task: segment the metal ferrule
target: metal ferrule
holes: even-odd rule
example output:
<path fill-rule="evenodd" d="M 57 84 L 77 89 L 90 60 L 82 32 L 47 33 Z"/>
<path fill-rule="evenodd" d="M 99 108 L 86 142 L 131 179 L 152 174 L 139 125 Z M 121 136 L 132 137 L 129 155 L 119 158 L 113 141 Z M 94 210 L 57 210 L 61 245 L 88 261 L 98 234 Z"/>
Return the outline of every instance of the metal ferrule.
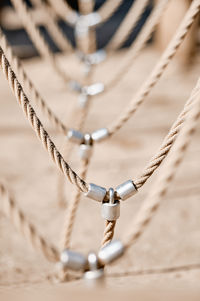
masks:
<path fill-rule="evenodd" d="M 84 87 L 86 91 L 87 95 L 94 96 L 103 92 L 104 90 L 104 84 L 102 83 L 96 83 L 89 86 L 86 86 Z"/>
<path fill-rule="evenodd" d="M 85 26 L 91 27 L 95 26 L 100 23 L 101 19 L 101 15 L 100 17 L 99 13 L 95 12 L 91 12 L 93 13 L 88 13 L 90 14 L 80 16 L 81 21 L 85 24 Z"/>
<path fill-rule="evenodd" d="M 82 108 L 85 108 L 87 104 L 88 100 L 88 96 L 87 93 L 83 93 L 83 91 L 78 97 L 79 106 Z"/>
<path fill-rule="evenodd" d="M 125 200 L 129 198 L 135 194 L 136 194 L 137 190 L 132 180 L 129 180 L 125 182 L 118 186 L 117 187 L 115 190 L 117 194 L 117 196 L 119 196 L 121 200 Z"/>
<path fill-rule="evenodd" d="M 76 81 L 73 80 L 72 79 L 69 83 L 70 88 L 74 91 L 81 93 L 82 91 L 82 85 Z"/>
<path fill-rule="evenodd" d="M 92 150 L 92 146 L 90 145 L 81 144 L 79 148 L 79 154 L 81 159 L 84 160 L 88 160 L 91 156 Z"/>
<path fill-rule="evenodd" d="M 82 255 L 79 253 L 66 249 L 61 253 L 61 255 L 60 260 L 64 268 L 67 268 L 73 270 L 78 271 L 82 270 L 83 271 L 86 269 L 87 265 L 87 261 L 86 257 Z"/>
<path fill-rule="evenodd" d="M 100 263 L 104 265 L 108 264 L 114 261 L 123 255 L 124 251 L 124 247 L 120 240 L 115 240 L 108 244 L 99 251 L 98 256 Z"/>
<path fill-rule="evenodd" d="M 115 193 L 113 189 L 111 187 L 109 190 L 109 202 L 104 202 L 102 203 L 101 212 L 103 219 L 110 221 L 114 221 L 118 219 L 120 215 L 120 203 L 119 201 L 114 199 L 114 195 Z"/>
<path fill-rule="evenodd" d="M 79 38 L 83 38 L 88 35 L 89 29 L 87 21 L 83 19 L 83 16 L 80 16 L 77 21 L 75 25 L 75 36 Z"/>
<path fill-rule="evenodd" d="M 92 136 L 92 139 L 96 142 L 102 141 L 102 140 L 106 139 L 109 135 L 108 129 L 106 128 L 102 128 L 100 129 L 99 129 L 93 132 L 91 136 Z"/>
<path fill-rule="evenodd" d="M 84 274 L 84 279 L 90 282 L 88 283 L 90 284 L 96 284 L 96 282 L 103 279 L 104 275 L 104 269 L 99 267 L 98 259 L 95 253 L 92 252 L 88 254 L 88 267 L 89 271 L 86 271 Z"/>
<path fill-rule="evenodd" d="M 66 19 L 66 21 L 72 25 L 76 25 L 77 22 L 80 17 L 80 16 L 77 12 L 73 11 L 74 12 L 69 12 L 71 13 L 67 14 Z"/>
<path fill-rule="evenodd" d="M 100 63 L 105 60 L 106 56 L 106 51 L 102 49 L 98 50 L 96 52 L 86 55 L 86 59 L 88 60 L 91 65 L 95 65 Z"/>
<path fill-rule="evenodd" d="M 106 189 L 102 187 L 92 183 L 90 183 L 88 188 L 88 192 L 84 194 L 86 195 L 84 196 L 88 196 L 87 197 L 99 202 L 103 202 L 104 199 L 106 195 Z"/>
<path fill-rule="evenodd" d="M 80 144 L 84 142 L 84 135 L 80 132 L 76 130 L 72 129 L 70 129 L 67 134 L 67 138 L 71 141 L 75 143 Z"/>

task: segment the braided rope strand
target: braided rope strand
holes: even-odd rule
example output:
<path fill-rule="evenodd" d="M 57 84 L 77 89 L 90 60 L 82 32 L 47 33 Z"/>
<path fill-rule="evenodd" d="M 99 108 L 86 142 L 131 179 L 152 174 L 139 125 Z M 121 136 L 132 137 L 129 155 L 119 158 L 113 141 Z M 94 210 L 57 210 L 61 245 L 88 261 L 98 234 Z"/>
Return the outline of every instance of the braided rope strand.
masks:
<path fill-rule="evenodd" d="M 170 185 L 177 171 L 178 167 L 182 161 L 185 153 L 191 140 L 191 138 L 195 131 L 198 124 L 198 119 L 200 116 L 200 77 L 195 90 L 195 100 L 189 114 L 186 118 L 185 126 L 181 129 L 179 137 L 175 145 L 174 146 L 174 150 L 170 159 L 166 164 L 163 169 L 162 176 L 160 177 L 147 198 L 144 204 L 140 210 L 134 222 L 129 229 L 133 229 L 127 236 L 125 242 L 125 246 L 128 248 L 137 241 L 140 236 L 141 236 L 152 219 L 155 213 L 158 209 L 164 196 L 165 196 Z"/>
<path fill-rule="evenodd" d="M 124 19 L 118 28 L 118 29 L 111 38 L 107 45 L 106 46 L 107 49 L 115 49 L 120 48 L 123 44 L 128 38 L 129 37 L 132 30 L 140 19 L 146 8 L 149 2 L 149 0 L 142 0 L 144 1 L 139 0 L 135 0 L 132 5 Z"/>
<path fill-rule="evenodd" d="M 173 144 L 176 140 L 181 129 L 185 123 L 186 121 L 187 116 L 189 115 L 194 103 L 196 95 L 196 90 L 195 88 L 192 92 L 190 97 L 186 103 L 182 111 L 172 126 L 169 132 L 165 138 L 158 151 L 153 157 L 147 165 L 144 170 L 141 174 L 134 182 L 135 186 L 136 185 L 137 189 L 141 188 L 149 178 L 160 165 L 165 158 L 169 152 Z"/>
<path fill-rule="evenodd" d="M 112 135 L 122 127 L 130 118 L 134 114 L 156 84 L 166 68 L 174 56 L 189 30 L 195 19 L 200 9 L 200 0 L 194 0 L 191 5 L 176 33 L 169 44 L 169 45 L 156 65 L 150 75 L 139 90 L 136 95 L 130 103 L 129 107 L 124 111 L 120 117 L 111 124 L 108 128 L 110 135 Z"/>
<path fill-rule="evenodd" d="M 60 27 L 58 26 L 57 21 L 57 17 L 53 9 L 44 2 L 41 0 L 31 0 L 31 3 L 36 7 L 42 11 L 45 17 L 45 25 L 47 28 L 50 34 L 53 38 L 54 42 L 57 44 L 58 48 L 64 52 L 71 50 L 72 50 L 72 47 L 66 36 Z"/>
<path fill-rule="evenodd" d="M 103 235 L 103 239 L 101 243 L 101 246 L 102 248 L 112 241 L 114 234 L 115 224 L 116 226 L 116 221 L 107 221 L 106 219 L 105 226 L 105 227 Z"/>
<path fill-rule="evenodd" d="M 47 43 L 41 34 L 40 31 L 35 24 L 31 14 L 30 13 L 26 4 L 23 0 L 11 0 L 11 1 L 23 24 L 33 43 L 40 54 L 43 58 L 48 60 L 51 65 L 56 72 L 62 79 L 64 82 L 68 82 L 71 78 L 66 74 L 65 74 L 57 63 L 56 59 L 54 55 L 51 51 Z"/>
<path fill-rule="evenodd" d="M 31 223 L 29 221 L 26 216 L 26 215 L 22 210 L 18 208 L 18 206 L 16 202 L 10 195 L 8 191 L 3 183 L 0 183 L 0 192 L 3 212 L 9 220 L 15 227 L 31 244 L 36 250 L 40 251 L 47 260 L 53 262 L 57 262 L 59 259 L 59 254 L 57 250 L 51 245 L 50 245 L 44 237 L 39 234 L 35 226 Z"/>
<path fill-rule="evenodd" d="M 25 86 L 28 93 L 39 107 L 42 112 L 57 130 L 63 134 L 67 133 L 68 129 L 60 120 L 48 106 L 44 99 L 41 96 L 39 92 L 29 78 L 22 65 L 21 62 L 14 54 L 11 47 L 9 46 L 4 34 L 0 29 L 0 44 L 6 56 L 10 62 L 17 76 L 21 81 L 23 86 Z"/>
<path fill-rule="evenodd" d="M 69 180 L 73 184 L 74 184 L 83 192 L 87 192 L 88 188 L 86 183 L 76 174 L 66 162 L 62 156 L 59 152 L 48 134 L 44 128 L 42 124 L 36 114 L 24 92 L 22 87 L 18 81 L 15 74 L 12 69 L 8 61 L 5 56 L 3 51 L 0 46 L 0 63 L 3 73 L 8 81 L 10 87 L 14 94 L 26 117 L 35 131 L 39 139 L 42 143 L 45 148 L 48 152 L 49 155 L 53 161 Z"/>

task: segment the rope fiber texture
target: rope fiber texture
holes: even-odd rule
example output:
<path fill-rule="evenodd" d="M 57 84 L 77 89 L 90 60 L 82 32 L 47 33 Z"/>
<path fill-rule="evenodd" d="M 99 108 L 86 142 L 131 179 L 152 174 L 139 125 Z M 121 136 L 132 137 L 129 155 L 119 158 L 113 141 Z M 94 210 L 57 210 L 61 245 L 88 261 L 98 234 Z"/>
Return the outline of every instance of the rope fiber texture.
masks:
<path fill-rule="evenodd" d="M 4 34 L 3 34 L 1 30 L 0 31 L 0 44 L 6 56 L 10 62 L 17 76 L 21 81 L 23 86 L 24 86 L 27 91 L 28 95 L 32 96 L 31 99 L 33 99 L 38 107 L 39 107 L 42 113 L 46 116 L 49 121 L 53 126 L 56 129 L 61 133 L 66 135 L 68 130 L 68 128 L 62 122 L 48 106 L 46 102 L 42 97 L 39 92 L 35 87 L 31 80 L 30 80 L 21 63 L 20 59 L 17 58 L 14 54 L 11 47 L 9 46 Z"/>
<path fill-rule="evenodd" d="M 39 29 L 38 29 L 26 4 L 23 0 L 10 0 L 13 5 L 21 20 L 23 25 L 30 37 L 33 43 L 40 54 L 43 58 L 48 60 L 51 65 L 56 72 L 62 79 L 64 82 L 68 82 L 71 78 L 61 69 L 56 60 L 56 58 L 50 49 L 47 43 L 41 34 Z"/>
<path fill-rule="evenodd" d="M 137 110 L 144 101 L 152 89 L 156 84 L 166 68 L 174 56 L 189 30 L 199 12 L 200 8 L 200 0 L 194 0 L 190 6 L 184 18 L 167 48 L 154 68 L 150 75 L 144 83 L 137 93 L 133 98 L 126 110 L 122 113 L 120 117 L 113 122 L 108 128 L 110 136 L 112 135 L 120 129 L 130 118 Z"/>
<path fill-rule="evenodd" d="M 135 220 L 129 228 L 130 230 L 125 240 L 125 244 L 126 248 L 128 248 L 137 241 L 140 236 L 141 236 L 152 219 L 155 213 L 158 209 L 171 184 L 174 178 L 179 166 L 183 159 L 189 144 L 198 124 L 198 119 L 200 116 L 200 77 L 197 84 L 192 93 L 192 96 L 194 100 L 189 113 L 186 117 L 185 126 L 181 129 L 179 137 L 174 145 L 172 153 L 162 170 L 162 176 L 159 177 L 153 188 L 150 192 L 146 199 Z"/>
<path fill-rule="evenodd" d="M 31 0 L 31 3 L 37 8 L 41 10 L 44 15 L 45 21 L 45 25 L 47 28 L 54 41 L 60 50 L 64 52 L 71 50 L 72 50 L 72 47 L 70 43 L 67 38 L 67 37 L 59 26 L 57 22 L 57 17 L 55 12 L 54 11 L 48 4 L 41 0 Z"/>
<path fill-rule="evenodd" d="M 106 46 L 107 49 L 116 49 L 121 47 L 128 38 L 130 36 L 132 29 L 136 26 L 142 15 L 147 7 L 149 0 L 135 0 L 132 5 L 124 19 L 120 25 L 117 30 L 111 38 Z"/>
<path fill-rule="evenodd" d="M 9 220 L 15 227 L 31 244 L 38 252 L 39 250 L 47 260 L 53 262 L 57 262 L 59 259 L 59 254 L 57 250 L 53 246 L 49 244 L 45 238 L 39 234 L 36 228 L 28 219 L 25 213 L 20 209 L 19 208 L 16 202 L 10 194 L 3 183 L 1 181 L 0 184 L 0 189 L 1 205 L 1 209 L 5 215 Z"/>
<path fill-rule="evenodd" d="M 41 122 L 37 116 L 27 97 L 24 92 L 22 87 L 16 77 L 16 76 L 11 67 L 3 52 L 2 48 L 0 46 L 0 65 L 2 70 L 5 77 L 8 81 L 9 85 L 15 96 L 19 104 L 23 111 L 25 116 L 28 120 L 32 127 L 35 131 L 39 139 L 42 143 L 44 147 L 53 161 L 56 165 L 63 173 L 69 180 L 70 182 L 74 184 L 83 192 L 87 192 L 88 188 L 87 184 L 75 173 L 64 159 L 57 149 L 47 132 L 44 128 Z"/>

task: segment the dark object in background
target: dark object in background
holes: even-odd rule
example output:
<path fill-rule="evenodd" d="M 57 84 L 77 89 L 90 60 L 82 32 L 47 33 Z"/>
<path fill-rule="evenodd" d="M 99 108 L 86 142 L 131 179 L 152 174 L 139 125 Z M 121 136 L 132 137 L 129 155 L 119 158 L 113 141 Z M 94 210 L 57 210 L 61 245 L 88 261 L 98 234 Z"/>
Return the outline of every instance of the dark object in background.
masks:
<path fill-rule="evenodd" d="M 97 38 L 97 48 L 99 49 L 105 47 L 109 40 L 125 17 L 134 0 L 124 0 L 120 6 L 114 14 L 108 21 L 101 25 L 96 28 Z M 4 28 L 2 28 L 7 37 L 10 44 L 17 50 L 24 47 L 24 51 L 17 51 L 17 55 L 19 55 L 22 57 L 30 57 L 38 55 L 37 51 L 33 45 L 26 31 L 22 29 L 18 30 L 7 30 Z M 134 28 L 126 42 L 124 43 L 123 47 L 129 47 L 134 40 L 141 29 L 151 11 L 152 7 L 152 1 L 150 0 L 150 3 L 135 28 Z M 63 20 L 59 20 L 58 24 L 62 29 L 66 35 L 70 40 L 73 46 L 75 47 L 74 29 L 67 24 Z M 51 38 L 48 32 L 43 26 L 39 26 L 41 31 L 53 52 L 59 52 L 59 50 Z M 68 2 L 73 9 L 78 10 L 78 2 L 73 0 L 68 0 Z M 97 10 L 107 0 L 95 0 L 95 10 Z M 5 5 L 11 5 L 10 1 L 5 0 L 0 3 L 1 8 Z M 26 1 L 29 6 L 31 2 Z"/>

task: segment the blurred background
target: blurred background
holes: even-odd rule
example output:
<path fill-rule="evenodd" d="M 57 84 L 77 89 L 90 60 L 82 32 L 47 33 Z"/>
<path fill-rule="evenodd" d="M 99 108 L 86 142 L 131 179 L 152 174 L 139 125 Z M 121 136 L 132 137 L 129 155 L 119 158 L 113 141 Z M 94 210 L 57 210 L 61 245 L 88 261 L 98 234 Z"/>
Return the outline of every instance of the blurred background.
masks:
<path fill-rule="evenodd" d="M 186 157 L 158 213 L 139 242 L 133 246 L 124 259 L 109 270 L 108 283 L 113 288 L 120 287 L 128 289 L 167 286 L 184 288 L 192 286 L 199 288 L 200 271 L 198 267 L 193 269 L 193 264 L 199 264 L 199 255 L 200 245 L 199 234 L 200 224 L 199 187 L 200 169 L 199 159 L 200 155 L 200 126 L 198 128 Z M 200 20 L 198 16 L 183 44 L 156 86 L 136 113 L 115 136 L 96 146 L 86 181 L 109 187 L 114 187 L 130 178 L 135 178 L 143 169 L 158 149 L 173 123 L 181 111 L 200 75 Z M 2 72 L 0 73 L 0 176 L 5 182 L 28 217 L 45 237 L 57 246 L 66 212 L 60 206 L 58 200 L 60 174 L 39 142 L 18 105 Z M 123 73 L 118 84 L 96 98 L 92 102 L 84 130 L 89 132 L 111 124 L 129 104 L 152 71 L 192 2 L 188 0 L 171 0 L 153 35 L 136 59 L 130 63 Z M 22 61 L 23 66 L 32 81 L 48 105 L 67 126 L 73 127 L 77 117 L 73 114 L 78 102 L 78 96 L 69 89 L 67 84 L 61 80 L 47 60 L 39 56 L 19 17 L 9 1 L 0 1 L 0 25 L 15 53 Z M 11 222 L 0 210 L 0 289 L 5 287 L 39 285 L 44 282 L 50 286 L 47 277 L 54 267 L 32 248 L 14 228 Z M 72 248 L 86 253 L 91 249 L 98 249 L 103 235 L 104 223 L 101 217 L 99 204 L 82 196 L 72 237 Z M 112 49 L 103 63 L 96 66 L 92 81 L 106 83 L 122 70 L 136 39 L 158 1 L 150 0 L 146 9 L 120 49 Z M 65 53 L 61 51 L 51 37 L 42 15 L 26 1 L 41 32 L 51 49 L 56 55 L 59 65 L 76 80 L 83 80 L 83 65 L 74 53 L 76 48 L 74 29 L 57 15 L 57 22 L 73 45 L 73 50 Z M 120 238 L 124 236 L 131 222 L 135 217 L 159 173 L 157 171 L 135 197 L 121 206 L 121 216 L 116 228 L 115 237 Z M 134 0 L 124 0 L 113 15 L 104 23 L 96 28 L 97 49 L 103 49 L 125 19 L 133 4 Z M 66 138 L 57 131 L 42 113 L 30 94 L 30 99 L 37 113 L 61 152 L 64 153 L 64 146 L 67 142 Z M 80 168 L 77 146 L 67 159 L 74 170 L 79 172 Z M 179 265 L 189 267 L 178 272 L 156 272 L 148 273 L 148 270 L 166 268 Z M 67 207 L 74 191 L 71 184 L 66 181 L 64 185 L 64 196 Z M 105 0 L 95 0 L 95 11 L 104 6 Z M 78 11 L 77 1 L 70 0 L 69 5 Z M 78 281 L 65 284 L 77 286 Z M 137 273 L 137 270 L 146 270 L 146 273 Z"/>

